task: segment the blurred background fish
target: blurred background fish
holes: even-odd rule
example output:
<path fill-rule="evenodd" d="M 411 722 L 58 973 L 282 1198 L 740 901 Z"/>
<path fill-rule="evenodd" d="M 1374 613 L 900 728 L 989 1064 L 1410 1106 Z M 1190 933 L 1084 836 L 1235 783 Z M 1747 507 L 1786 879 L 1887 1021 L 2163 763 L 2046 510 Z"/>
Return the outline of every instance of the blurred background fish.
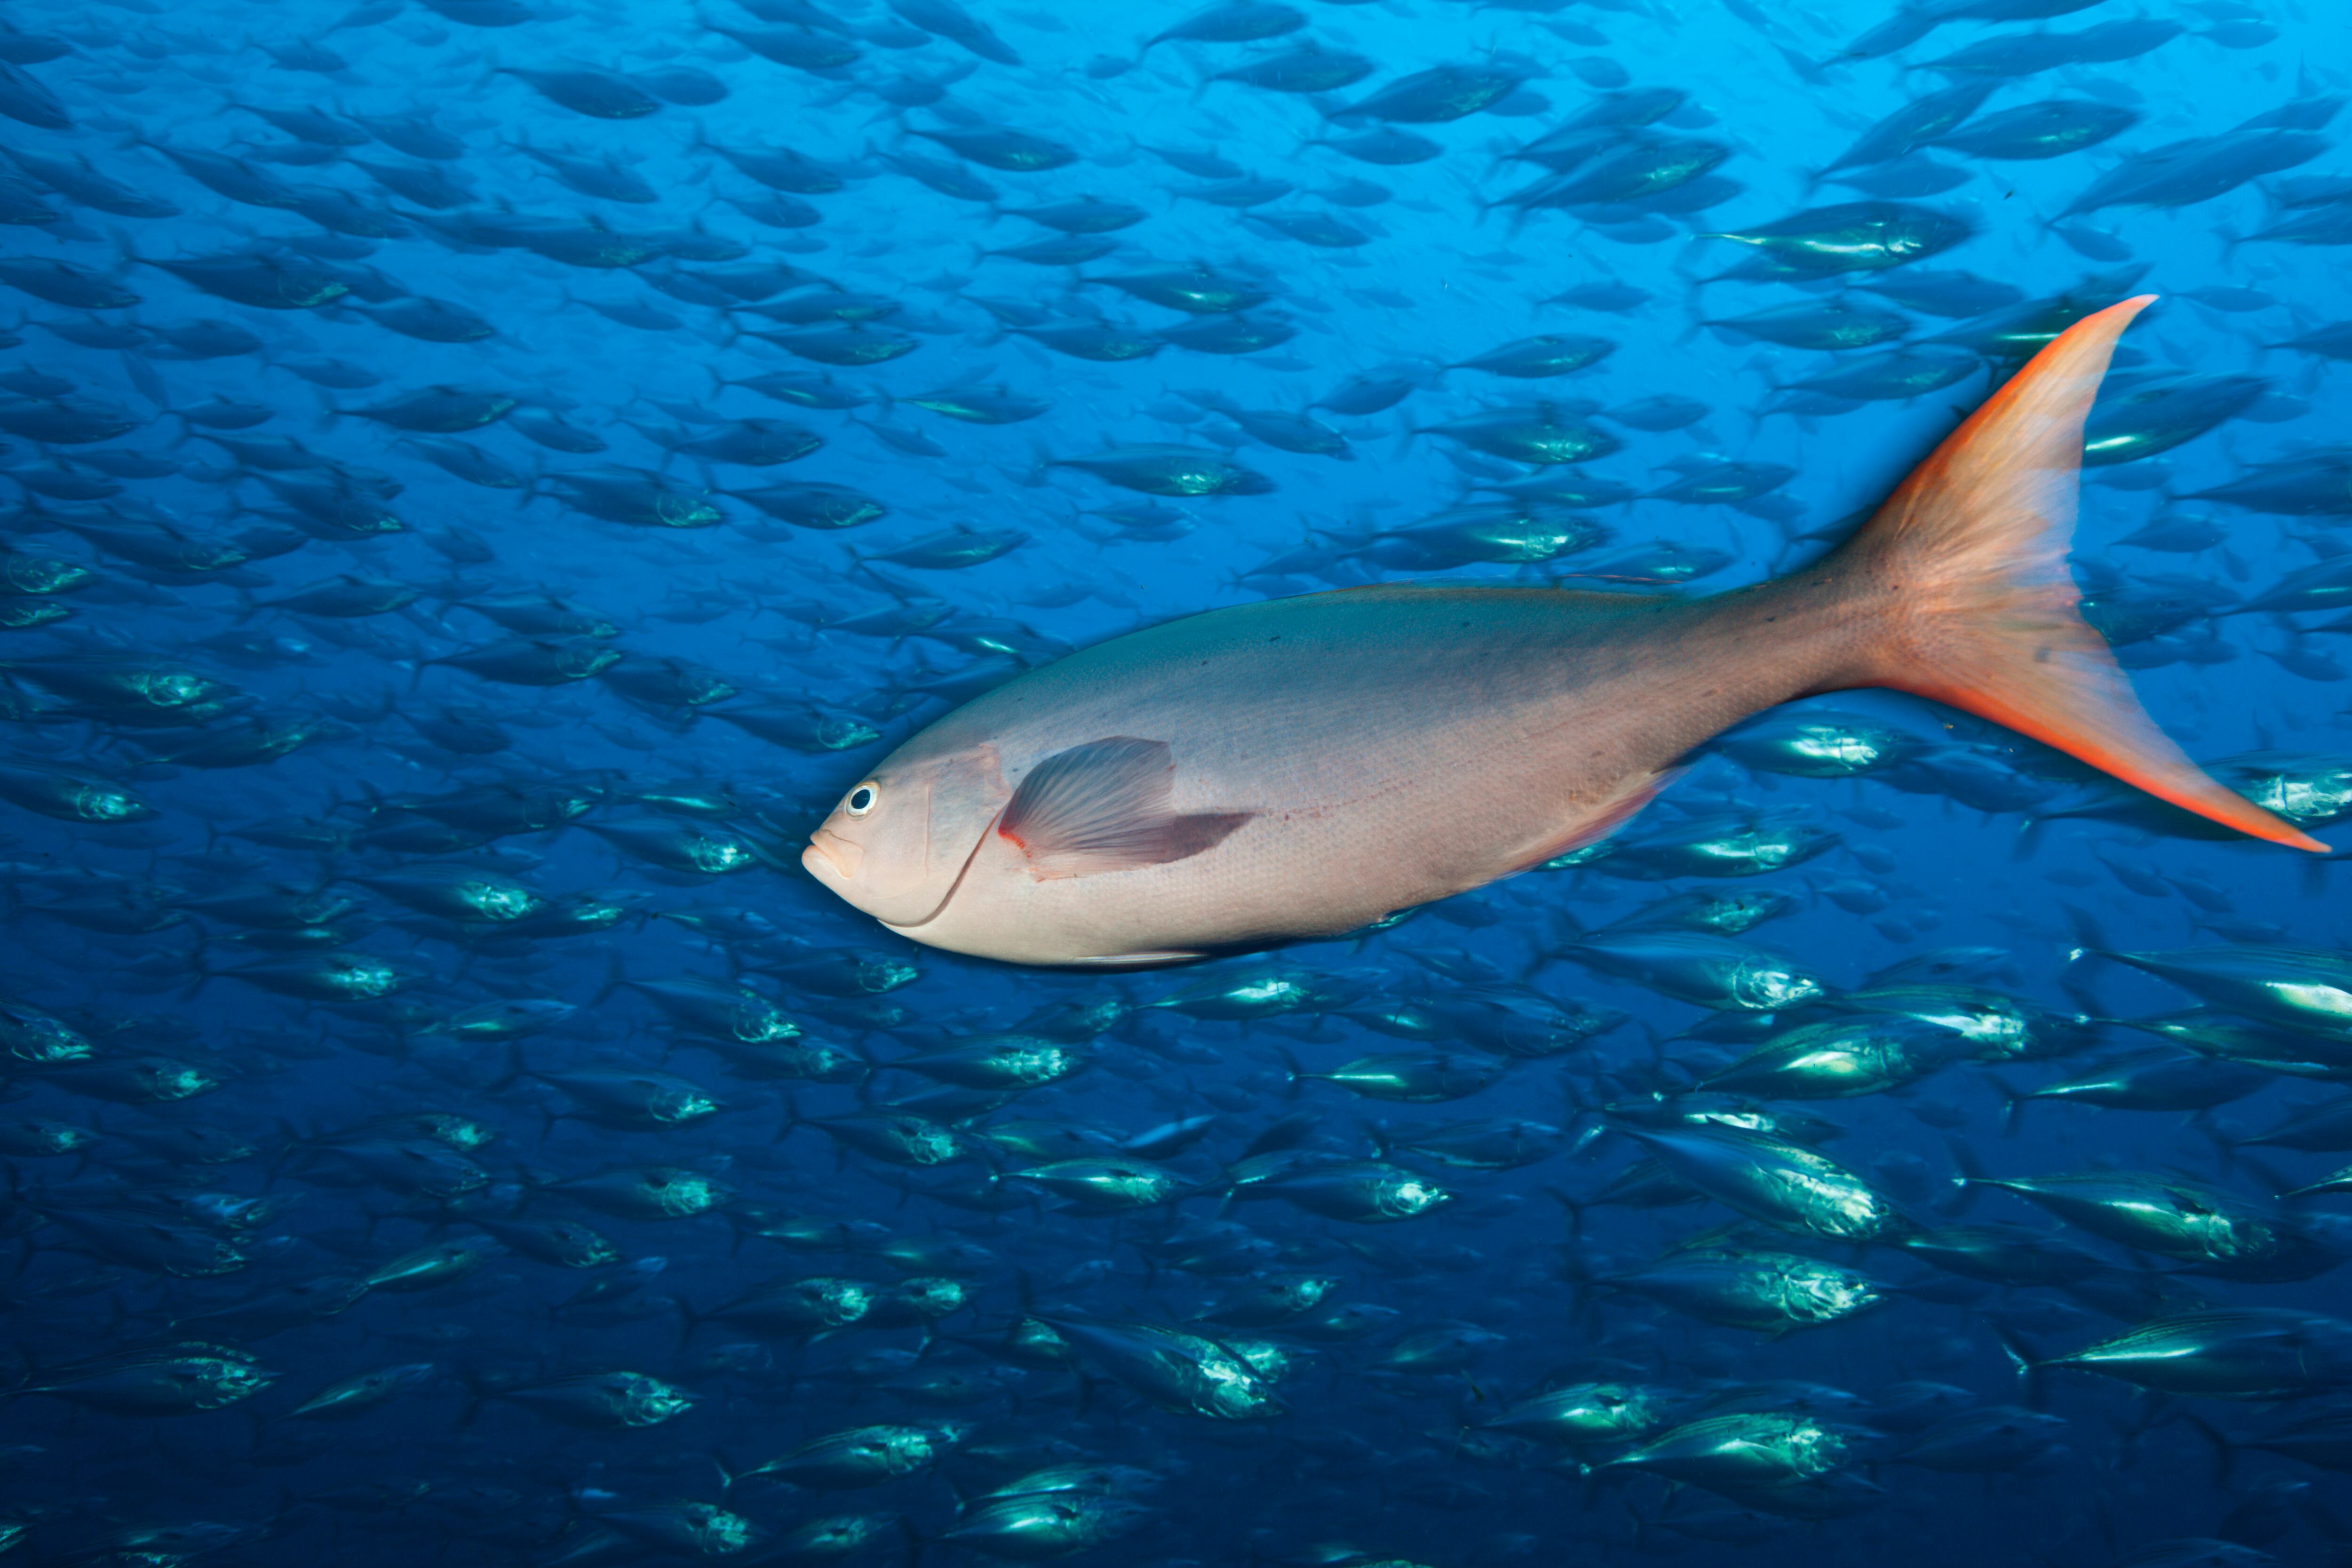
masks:
<path fill-rule="evenodd" d="M 1803 573 L 2018 368 L 2095 310 L 2151 293 L 2087 417 L 2072 567 L 2084 616 L 2237 819 L 2340 846 L 2352 807 L 2343 247 L 2352 243 L 2341 17 L 2282 0 L 714 0 L 703 6 L 519 0 L 14 0 L 0 32 L 0 1557 L 62 1566 L 1202 1563 L 1474 1568 L 1566 1561 L 2300 1565 L 2352 1552 L 2352 948 L 2337 859 L 2265 847 L 1990 721 L 1885 690 L 1773 708 L 1700 747 L 1639 819 L 1496 882 L 1325 939 L 1152 974 L 1019 971 L 899 940 L 802 870 L 811 835 L 891 752 L 959 707 L 1085 648 L 1204 610 L 1406 580 L 1698 596 Z M 1444 784 L 1475 814 L 1496 779 L 1469 764 Z"/>

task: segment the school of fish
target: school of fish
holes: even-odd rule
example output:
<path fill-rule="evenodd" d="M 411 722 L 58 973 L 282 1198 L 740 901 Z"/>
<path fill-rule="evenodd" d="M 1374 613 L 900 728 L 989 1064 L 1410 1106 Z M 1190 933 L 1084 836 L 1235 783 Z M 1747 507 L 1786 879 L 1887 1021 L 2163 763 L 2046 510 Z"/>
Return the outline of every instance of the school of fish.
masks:
<path fill-rule="evenodd" d="M 1508 1568 L 1549 1563 L 2239 1568 L 2352 1560 L 2352 921 L 2339 861 L 2351 813 L 2352 445 L 2346 445 L 2352 39 L 2312 0 L 9 0 L 0 33 L 0 1568 L 1129 1564 L 1150 1568 Z"/>

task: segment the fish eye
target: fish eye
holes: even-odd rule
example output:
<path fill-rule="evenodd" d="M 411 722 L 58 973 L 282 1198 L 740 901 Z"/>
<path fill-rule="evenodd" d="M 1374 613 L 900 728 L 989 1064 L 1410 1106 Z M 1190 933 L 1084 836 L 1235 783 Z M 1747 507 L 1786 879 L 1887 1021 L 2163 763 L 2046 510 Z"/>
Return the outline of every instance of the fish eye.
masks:
<path fill-rule="evenodd" d="M 848 815 L 854 817 L 861 817 L 870 813 L 879 800 L 879 784 L 868 780 L 854 788 L 845 798 L 844 805 Z"/>

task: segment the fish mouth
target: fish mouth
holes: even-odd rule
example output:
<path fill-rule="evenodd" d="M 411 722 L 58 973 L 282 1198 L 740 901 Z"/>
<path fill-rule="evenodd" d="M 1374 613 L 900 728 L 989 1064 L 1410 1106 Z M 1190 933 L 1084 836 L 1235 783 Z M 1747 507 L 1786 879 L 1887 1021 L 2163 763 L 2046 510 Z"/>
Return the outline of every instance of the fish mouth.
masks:
<path fill-rule="evenodd" d="M 854 879 L 862 864 L 863 850 L 860 846 L 821 826 L 813 834 L 802 858 L 803 868 L 817 875 L 820 866 L 845 882 Z"/>

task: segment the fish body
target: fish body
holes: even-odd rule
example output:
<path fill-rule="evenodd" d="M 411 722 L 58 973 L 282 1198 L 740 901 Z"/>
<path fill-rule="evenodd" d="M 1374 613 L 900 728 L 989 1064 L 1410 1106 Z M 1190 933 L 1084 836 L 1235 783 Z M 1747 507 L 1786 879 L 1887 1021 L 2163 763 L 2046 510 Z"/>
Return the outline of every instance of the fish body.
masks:
<path fill-rule="evenodd" d="M 1828 1238 L 1863 1241 L 1896 1238 L 1909 1227 L 1886 1197 L 1822 1153 L 1779 1136 L 1719 1125 L 1663 1131 L 1628 1128 L 1628 1133 L 1662 1158 L 1674 1173 L 1694 1188 L 1744 1215 L 1780 1229 Z"/>
<path fill-rule="evenodd" d="M 1849 547 L 1792 577 L 1705 599 L 1494 587 L 1378 586 L 1213 611 L 1114 639 L 998 687 L 909 741 L 845 796 L 802 858 L 817 880 L 901 933 L 936 946 L 1016 962 L 1079 965 L 1162 963 L 1351 931 L 1603 839 L 1667 785 L 1686 752 L 1749 715 L 1803 694 L 1878 683 L 1928 693 L 2000 718 L 2219 821 L 2306 849 L 2317 843 L 2195 771 L 2139 710 L 2056 564 L 2072 512 L 2083 419 L 2116 336 L 2145 301 L 2129 301 L 2074 327 L 1920 467 Z M 2002 605 L 2027 635 L 2011 643 L 1969 618 Z M 1986 512 L 1995 495 L 2024 497 L 2023 510 Z"/>
<path fill-rule="evenodd" d="M 2326 1315 L 2279 1308 L 2241 1308 L 2181 1314 L 2155 1321 L 2068 1354 L 2034 1363 L 2011 1352 L 2024 1372 L 2056 1366 L 2095 1373 L 2163 1393 L 2217 1398 L 2263 1401 L 2288 1400 L 2340 1392 L 2352 1383 L 2352 1324 Z"/>
<path fill-rule="evenodd" d="M 1776 1337 L 1793 1330 L 1841 1321 L 1887 1300 L 1883 1289 L 1867 1277 L 1853 1270 L 1796 1255 L 1757 1251 L 1703 1250 L 1674 1256 L 1598 1281 L 1613 1289 L 1637 1295 L 1703 1321 Z"/>

